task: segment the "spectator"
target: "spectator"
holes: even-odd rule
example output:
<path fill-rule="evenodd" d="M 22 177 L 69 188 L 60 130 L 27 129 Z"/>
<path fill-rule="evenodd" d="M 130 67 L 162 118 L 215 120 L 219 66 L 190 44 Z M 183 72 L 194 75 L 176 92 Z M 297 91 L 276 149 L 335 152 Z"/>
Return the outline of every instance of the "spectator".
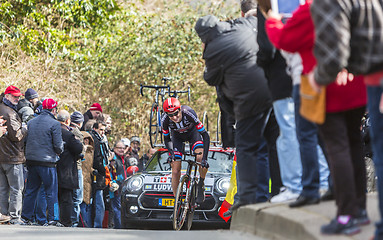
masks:
<path fill-rule="evenodd" d="M 101 115 L 103 111 L 100 104 L 98 103 L 94 103 L 89 109 L 88 111 L 84 113 L 84 118 L 83 127 L 81 128 L 82 132 L 85 128 L 86 123 L 91 119 L 96 119 Z"/>
<path fill-rule="evenodd" d="M 275 203 L 296 200 L 302 190 L 302 186 L 301 181 L 302 171 L 300 158 L 299 145 L 296 135 L 294 111 L 294 102 L 292 96 L 292 80 L 286 71 L 287 67 L 286 62 L 279 50 L 272 45 L 269 40 L 265 30 L 265 17 L 260 13 L 256 15 L 258 22 L 258 28 L 257 41 L 259 45 L 259 50 L 257 54 L 257 62 L 258 66 L 262 67 L 266 76 L 273 101 L 273 108 L 280 131 L 280 133 L 276 142 L 281 177 L 285 190 L 279 194 L 270 199 L 270 202 Z M 257 9 L 257 0 L 243 0 L 241 3 L 241 12 L 243 17 L 248 14 Z"/>
<path fill-rule="evenodd" d="M 82 154 L 78 156 L 77 163 L 79 188 L 74 190 L 73 193 L 73 208 L 71 216 L 72 223 L 74 227 L 77 227 L 79 222 L 80 208 L 80 204 L 82 203 L 83 199 L 83 179 L 82 170 L 81 168 L 82 164 L 81 162 L 85 153 L 86 152 L 82 151 Z M 72 133 L 76 136 L 76 139 L 80 141 L 82 144 L 84 138 L 82 133 L 80 130 L 82 127 L 84 119 L 83 115 L 79 112 L 75 110 L 70 117 L 70 125 Z"/>
<path fill-rule="evenodd" d="M 92 186 L 93 178 L 92 174 L 93 170 L 94 146 L 94 142 L 92 136 L 88 132 L 82 131 L 84 138 L 83 140 L 85 152 L 84 160 L 82 163 L 83 186 L 83 201 L 80 206 L 81 208 L 81 214 L 83 222 L 82 221 L 84 227 L 92 227 L 91 218 L 91 208 L 92 190 Z"/>
<path fill-rule="evenodd" d="M 111 116 L 107 114 L 103 114 L 106 125 L 105 135 L 110 135 L 112 126 L 112 120 Z"/>
<path fill-rule="evenodd" d="M 114 228 L 118 229 L 121 228 L 121 196 L 120 196 L 122 185 L 127 176 L 127 175 L 124 163 L 124 153 L 125 147 L 124 143 L 120 140 L 115 145 L 113 149 L 114 155 L 110 163 L 110 170 L 111 174 L 112 182 L 110 189 L 111 208 L 113 212 L 114 218 Z"/>
<path fill-rule="evenodd" d="M 23 223 L 20 217 L 22 206 L 22 192 L 24 187 L 23 164 L 25 162 L 24 149 L 24 140 L 27 134 L 27 130 L 26 126 L 23 126 L 20 118 L 16 111 L 19 98 L 22 94 L 18 88 L 10 85 L 0 97 L 0 116 L 4 116 L 1 122 L 1 125 L 5 124 L 7 132 L 4 136 L 0 138 L 0 213 L 4 215 L 8 215 L 12 218 L 11 223 L 14 224 L 21 224 Z"/>
<path fill-rule="evenodd" d="M 58 192 L 57 177 L 56 164 L 58 160 L 58 156 L 62 153 L 64 148 L 60 123 L 56 120 L 57 108 L 57 102 L 49 98 L 44 100 L 42 104 L 43 108 L 41 114 L 28 122 L 28 134 L 26 140 L 26 162 L 28 170 L 28 174 L 26 188 L 24 196 L 24 202 L 22 214 L 23 219 L 25 219 L 27 224 L 32 224 L 32 217 L 36 203 L 36 198 L 40 187 L 43 186 L 45 191 L 48 212 L 47 223 L 40 223 L 43 224 L 52 225 L 57 223 L 54 220 L 54 213 L 58 211 L 58 202 L 57 198 Z"/>
<path fill-rule="evenodd" d="M 137 166 L 141 165 L 142 167 L 138 169 L 141 171 L 142 171 L 143 164 L 140 163 L 139 150 L 140 152 L 140 138 L 137 136 L 133 136 L 130 140 L 130 149 L 128 152 L 128 160 L 129 166 Z"/>
<path fill-rule="evenodd" d="M 314 75 L 310 82 L 315 89 L 319 88 L 315 83 L 322 85 L 327 85 L 337 80 L 338 73 L 346 68 L 350 73 L 364 75 L 364 81 L 367 86 L 367 103 L 371 126 L 370 131 L 375 166 L 378 183 L 379 205 L 381 218 L 383 214 L 383 144 L 382 85 L 383 67 L 382 27 L 383 17 L 381 13 L 383 9 L 383 1 L 368 1 L 360 0 L 354 1 L 346 0 L 342 2 L 336 1 L 313 1 L 311 8 L 312 17 L 315 27 L 315 42 L 314 53 L 317 60 L 317 64 Z M 343 177 L 343 169 L 338 177 L 334 175 L 334 181 L 347 181 L 347 189 L 348 193 L 343 193 L 343 184 L 340 189 L 335 183 L 335 195 L 337 206 L 340 202 L 337 195 L 339 190 L 343 199 L 347 195 L 352 199 L 344 199 L 341 201 L 349 206 L 347 213 L 340 205 L 336 216 L 342 216 L 342 219 L 334 219 L 328 226 L 323 226 L 321 230 L 327 233 L 331 232 L 336 233 L 343 231 L 351 232 L 355 231 L 354 221 L 350 221 L 350 217 L 358 217 L 357 210 L 365 207 L 365 182 L 364 167 L 361 157 L 361 146 L 355 146 L 356 141 L 360 143 L 359 135 L 347 146 L 331 146 L 335 156 L 335 149 L 339 150 L 336 156 L 344 155 L 347 159 L 333 159 L 335 165 L 348 163 Z M 349 122 L 361 117 L 361 113 L 354 111 L 355 117 L 344 116 L 340 113 L 332 115 L 329 120 L 334 121 L 336 117 L 345 133 L 356 132 L 354 123 Z M 377 222 L 374 240 L 383 239 L 383 221 Z M 364 95 L 360 93 L 348 96 L 342 94 L 342 102 L 347 96 L 354 101 L 362 99 Z M 337 139 L 343 136 L 340 141 L 345 141 L 346 135 L 337 136 Z M 341 107 L 350 106 L 342 104 Z M 358 80 L 354 78 L 353 82 Z M 343 123 L 339 121 L 343 119 Z"/>
<path fill-rule="evenodd" d="M 91 132 L 93 129 L 93 125 L 98 121 L 94 119 L 90 119 L 86 124 L 83 124 L 84 131 Z"/>
<path fill-rule="evenodd" d="M 322 184 L 322 188 L 328 188 L 328 169 L 327 164 L 322 152 L 324 148 L 320 149 L 318 143 L 322 143 L 318 138 L 318 129 L 316 124 L 304 118 L 299 111 L 301 105 L 300 94 L 300 84 L 296 84 L 293 89 L 293 95 L 295 106 L 296 132 L 300 147 L 300 154 L 302 166 L 302 191 L 296 201 L 290 204 L 290 207 L 299 207 L 304 205 L 315 204 L 319 203 L 320 199 L 320 194 L 319 190 Z M 303 66 L 302 75 L 302 80 L 311 71 L 315 65 L 315 59 L 312 53 L 313 40 L 313 36 L 306 33 L 313 30 L 313 26 L 308 8 L 313 0 L 307 0 L 305 4 L 299 7 L 284 26 L 279 15 L 275 16 L 271 10 L 266 16 L 267 20 L 265 24 L 267 33 L 270 40 L 277 48 L 293 53 L 298 52 L 301 57 Z M 317 151 L 319 154 L 312 154 Z"/>
<path fill-rule="evenodd" d="M 157 150 L 154 148 L 149 148 L 147 152 L 147 153 L 144 154 L 141 158 L 138 164 L 139 169 L 143 170 L 146 165 L 153 155 L 154 154 L 155 154 Z"/>
<path fill-rule="evenodd" d="M 25 93 L 25 98 L 19 101 L 17 106 L 17 110 L 22 120 L 22 121 L 26 123 L 34 117 L 35 110 L 34 112 L 34 110 L 38 102 L 38 94 L 34 89 L 30 88 L 29 87 Z"/>
<path fill-rule="evenodd" d="M 194 28 L 205 46 L 203 56 L 206 65 L 203 79 L 211 85 L 217 86 L 218 100 L 221 106 L 226 106 L 226 111 L 234 116 L 236 123 L 235 142 L 237 151 L 238 189 L 239 201 L 233 204 L 230 210 L 231 212 L 241 206 L 256 203 L 257 180 L 253 177 L 256 171 L 257 154 L 263 135 L 267 141 L 269 152 L 269 163 L 278 163 L 275 141 L 280 133 L 272 109 L 272 101 L 263 70 L 256 65 L 256 55 L 258 50 L 256 29 L 258 20 L 253 16 L 242 18 L 227 22 L 221 22 L 214 16 L 209 15 L 199 19 Z M 278 194 L 279 190 L 282 185 L 280 177 L 274 175 L 272 194 Z M 279 175 L 279 166 L 270 166 L 274 169 Z"/>
<path fill-rule="evenodd" d="M 83 148 L 82 144 L 71 131 L 70 124 L 70 114 L 66 110 L 62 110 L 58 112 L 57 119 L 61 124 L 61 128 L 64 145 L 64 150 L 60 155 L 60 159 L 57 164 L 58 189 L 58 193 L 60 212 L 60 223 L 67 227 L 72 226 L 72 214 L 74 206 L 73 196 L 74 190 L 79 188 L 79 181 L 77 164 L 77 160 L 82 152 Z"/>
<path fill-rule="evenodd" d="M 105 205 L 103 197 L 103 192 L 109 184 L 107 177 L 106 167 L 108 164 L 108 156 L 109 154 L 106 149 L 107 149 L 103 140 L 106 124 L 102 122 L 96 122 L 93 127 L 91 134 L 94 141 L 94 150 L 93 167 L 94 169 L 93 174 L 95 177 L 95 182 L 92 186 L 93 194 L 93 206 L 95 214 L 94 219 L 94 228 L 101 228 L 105 210 Z"/>
<path fill-rule="evenodd" d="M 129 138 L 122 138 L 121 140 L 125 146 L 124 155 L 125 156 L 127 156 L 130 151 L 130 142 Z"/>

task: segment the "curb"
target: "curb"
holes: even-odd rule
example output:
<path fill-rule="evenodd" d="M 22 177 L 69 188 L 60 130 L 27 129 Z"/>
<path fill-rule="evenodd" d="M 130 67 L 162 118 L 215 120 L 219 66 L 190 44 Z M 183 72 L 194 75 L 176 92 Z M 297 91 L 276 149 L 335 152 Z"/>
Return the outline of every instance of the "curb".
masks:
<path fill-rule="evenodd" d="M 284 240 L 315 240 L 319 239 L 334 240 L 368 239 L 373 235 L 374 229 L 374 223 L 362 228 L 362 233 L 353 236 L 339 235 L 324 235 L 320 233 L 320 226 L 329 223 L 331 219 L 335 216 L 336 210 L 334 201 L 321 202 L 323 203 L 297 208 L 290 208 L 286 203 L 280 204 L 263 203 L 244 206 L 240 208 L 233 214 L 230 229 L 231 230 L 239 231 L 253 234 L 267 239 Z M 377 215 L 377 197 L 374 195 L 368 195 L 368 212 L 372 222 L 379 219 Z"/>

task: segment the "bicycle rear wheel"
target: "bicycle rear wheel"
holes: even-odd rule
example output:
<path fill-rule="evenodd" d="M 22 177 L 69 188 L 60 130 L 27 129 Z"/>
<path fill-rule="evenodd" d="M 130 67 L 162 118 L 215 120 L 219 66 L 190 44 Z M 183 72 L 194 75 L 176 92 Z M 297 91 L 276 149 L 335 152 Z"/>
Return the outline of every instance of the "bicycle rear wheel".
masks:
<path fill-rule="evenodd" d="M 177 231 L 181 229 L 184 223 L 188 213 L 189 204 L 186 192 L 182 189 L 186 188 L 187 190 L 187 186 L 189 181 L 189 177 L 186 175 L 182 176 L 182 177 L 178 186 L 175 200 L 174 204 L 173 217 L 173 226 L 174 230 L 178 230 Z"/>
<path fill-rule="evenodd" d="M 196 204 L 195 205 L 196 199 L 196 183 L 194 182 L 190 183 L 192 184 L 191 188 L 189 188 L 190 192 L 191 193 L 187 194 L 189 201 L 189 206 L 188 215 L 186 220 L 186 224 L 187 230 L 190 230 L 192 225 L 192 221 L 193 221 Z"/>
<path fill-rule="evenodd" d="M 151 110 L 150 117 L 149 134 L 151 147 L 153 148 L 157 146 L 161 143 L 162 143 L 162 134 L 160 124 L 160 115 L 158 105 L 157 103 L 153 103 Z"/>

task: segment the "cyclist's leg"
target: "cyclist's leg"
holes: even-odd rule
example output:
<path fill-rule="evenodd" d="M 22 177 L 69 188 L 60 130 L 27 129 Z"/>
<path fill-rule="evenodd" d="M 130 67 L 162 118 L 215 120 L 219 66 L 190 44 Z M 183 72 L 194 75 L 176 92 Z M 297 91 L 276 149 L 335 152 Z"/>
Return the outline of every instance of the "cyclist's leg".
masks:
<path fill-rule="evenodd" d="M 172 171 L 172 176 L 171 183 L 174 196 L 176 196 L 178 185 L 180 180 L 181 172 L 181 161 L 174 161 L 171 163 Z"/>
<path fill-rule="evenodd" d="M 182 152 L 183 141 L 182 141 L 176 134 L 172 136 L 173 148 L 176 160 L 171 163 L 172 171 L 172 181 L 171 179 L 172 188 L 174 196 L 176 195 L 179 182 L 181 174 L 181 161 L 183 153 Z"/>
<path fill-rule="evenodd" d="M 195 130 L 196 131 L 192 131 L 189 136 L 189 142 L 191 146 L 191 150 L 196 154 L 197 154 L 197 162 L 201 163 L 203 155 L 203 145 L 202 136 Z M 205 179 L 208 169 L 206 168 L 199 167 L 200 178 Z"/>

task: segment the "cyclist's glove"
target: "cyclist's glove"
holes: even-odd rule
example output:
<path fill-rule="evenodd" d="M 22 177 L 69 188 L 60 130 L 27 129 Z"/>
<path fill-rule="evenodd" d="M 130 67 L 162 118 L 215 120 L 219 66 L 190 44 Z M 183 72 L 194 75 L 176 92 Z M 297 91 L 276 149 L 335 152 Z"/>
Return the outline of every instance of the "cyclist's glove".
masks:
<path fill-rule="evenodd" d="M 170 165 L 174 160 L 175 162 L 175 158 L 171 156 L 167 159 L 167 162 L 166 163 Z"/>
<path fill-rule="evenodd" d="M 207 160 L 202 160 L 201 163 L 201 167 L 205 168 L 209 168 L 209 164 L 208 164 Z"/>

